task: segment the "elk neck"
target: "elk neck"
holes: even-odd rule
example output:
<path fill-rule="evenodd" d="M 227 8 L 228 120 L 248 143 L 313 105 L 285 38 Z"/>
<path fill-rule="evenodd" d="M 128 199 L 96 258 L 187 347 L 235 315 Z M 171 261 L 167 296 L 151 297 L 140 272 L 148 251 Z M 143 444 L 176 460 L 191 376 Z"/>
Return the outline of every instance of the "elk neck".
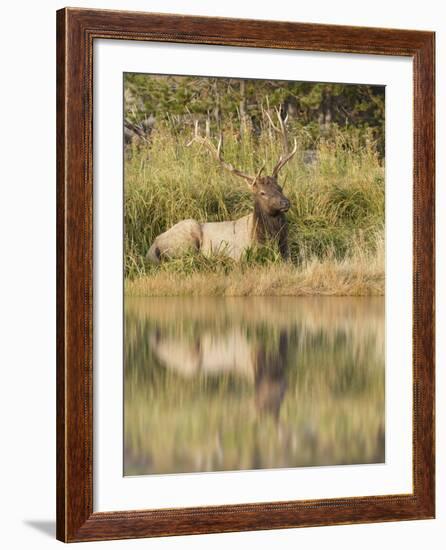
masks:
<path fill-rule="evenodd" d="M 254 233 L 256 240 L 261 244 L 271 239 L 279 239 L 279 238 L 287 225 L 286 217 L 284 213 L 280 213 L 275 216 L 268 214 L 261 206 L 258 201 L 254 201 L 253 221 Z"/>

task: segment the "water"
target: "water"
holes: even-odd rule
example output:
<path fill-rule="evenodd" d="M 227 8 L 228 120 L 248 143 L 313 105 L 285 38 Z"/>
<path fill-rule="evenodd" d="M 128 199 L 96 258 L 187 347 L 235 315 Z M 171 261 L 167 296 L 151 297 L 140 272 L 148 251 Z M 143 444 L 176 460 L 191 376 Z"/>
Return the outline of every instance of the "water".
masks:
<path fill-rule="evenodd" d="M 157 474 L 345 464 L 378 463 L 385 460 L 384 435 L 384 298 L 294 298 L 286 297 L 212 298 L 127 298 L 125 305 L 124 428 L 124 475 Z"/>

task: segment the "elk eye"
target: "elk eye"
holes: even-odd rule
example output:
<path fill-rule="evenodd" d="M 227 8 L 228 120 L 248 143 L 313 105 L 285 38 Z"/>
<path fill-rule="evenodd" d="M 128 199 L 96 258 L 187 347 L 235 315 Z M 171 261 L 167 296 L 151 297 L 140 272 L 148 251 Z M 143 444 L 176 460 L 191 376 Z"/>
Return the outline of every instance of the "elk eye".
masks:
<path fill-rule="evenodd" d="M 266 196 L 266 193 L 263 191 L 262 191 L 259 193 L 263 196 Z"/>

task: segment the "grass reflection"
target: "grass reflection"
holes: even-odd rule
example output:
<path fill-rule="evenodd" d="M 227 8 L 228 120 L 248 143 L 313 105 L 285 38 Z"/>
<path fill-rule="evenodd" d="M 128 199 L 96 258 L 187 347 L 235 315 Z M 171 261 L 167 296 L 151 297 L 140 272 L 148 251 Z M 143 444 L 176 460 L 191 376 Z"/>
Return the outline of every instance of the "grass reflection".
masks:
<path fill-rule="evenodd" d="M 125 475 L 229 470 L 384 462 L 384 300 L 380 298 L 315 298 L 133 298 L 127 297 L 125 315 Z"/>

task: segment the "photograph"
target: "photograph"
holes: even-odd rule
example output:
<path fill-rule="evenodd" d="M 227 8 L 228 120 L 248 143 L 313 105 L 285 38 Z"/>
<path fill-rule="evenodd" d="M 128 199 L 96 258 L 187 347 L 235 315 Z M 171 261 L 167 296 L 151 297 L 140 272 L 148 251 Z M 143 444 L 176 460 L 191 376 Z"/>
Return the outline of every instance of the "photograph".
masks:
<path fill-rule="evenodd" d="M 336 17 L 322 24 L 284 20 L 241 19 L 190 15 L 63 8 L 57 15 L 58 72 L 57 105 L 57 538 L 64 541 L 86 541 L 340 525 L 434 518 L 435 514 L 434 219 L 435 189 L 435 32 L 335 24 Z"/>
<path fill-rule="evenodd" d="M 130 476 L 385 463 L 385 86 L 376 85 L 132 73 L 123 73 L 124 257 L 124 476 Z"/>
<path fill-rule="evenodd" d="M 446 100 L 446 56 L 446 19 L 442 3 L 428 0 L 420 6 L 399 0 L 362 3 L 353 0 L 298 2 L 289 0 L 215 3 L 201 0 L 82 0 L 70 6 L 57 2 L 5 2 L 1 37 L 4 55 L 2 178 L 3 339 L 2 344 L 2 547 L 6 549 L 57 550 L 62 544 L 85 543 L 79 549 L 154 550 L 307 550 L 436 550 L 445 547 L 446 529 L 446 391 L 446 339 L 441 337 L 446 311 L 446 261 L 446 154 Z"/>

